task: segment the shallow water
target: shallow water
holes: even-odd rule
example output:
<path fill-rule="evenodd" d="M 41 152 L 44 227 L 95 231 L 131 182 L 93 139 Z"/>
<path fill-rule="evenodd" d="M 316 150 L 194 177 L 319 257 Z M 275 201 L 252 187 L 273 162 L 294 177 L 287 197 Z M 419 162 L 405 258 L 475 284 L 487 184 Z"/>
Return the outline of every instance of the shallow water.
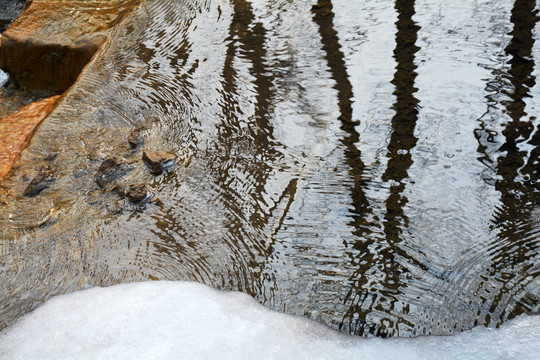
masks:
<path fill-rule="evenodd" d="M 53 113 L 42 125 L 16 168 L 0 190 L 0 277 L 0 323 L 4 327 L 51 296 L 87 287 L 153 279 L 193 280 L 224 289 L 245 291 L 270 308 L 311 318 L 351 334 L 406 337 L 427 334 L 450 334 L 480 325 L 495 326 L 522 313 L 539 311 L 540 283 L 538 181 L 539 152 L 537 62 L 540 53 L 538 16 L 535 1 L 341 1 L 255 1 L 147 1 L 119 27 Z M 114 193 L 101 190 L 95 182 L 96 171 L 105 155 L 121 156 L 133 163 L 134 170 L 124 177 L 124 183 L 145 182 L 159 200 L 136 206 Z M 151 175 L 140 159 L 143 147 L 176 153 L 181 157 L 176 166 L 160 176 Z M 55 183 L 36 197 L 22 196 L 29 181 L 44 163 L 57 174 Z M 144 127 L 144 145 L 131 151 L 126 141 L 131 129 Z"/>

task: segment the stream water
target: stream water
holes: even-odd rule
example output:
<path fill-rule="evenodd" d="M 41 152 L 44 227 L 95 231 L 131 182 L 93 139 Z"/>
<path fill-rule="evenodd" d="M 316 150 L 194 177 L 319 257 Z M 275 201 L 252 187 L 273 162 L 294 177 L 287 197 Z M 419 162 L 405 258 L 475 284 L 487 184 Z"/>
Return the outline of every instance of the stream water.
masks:
<path fill-rule="evenodd" d="M 146 0 L 117 29 L 39 130 L 0 190 L 0 328 L 7 325 L 54 295 L 90 287 L 145 280 L 192 280 L 221 289 L 246 291 L 269 308 L 310 318 L 350 334 L 411 337 L 426 334 L 452 334 L 480 325 L 495 327 L 519 314 L 540 312 L 540 173 L 540 90 L 537 82 L 540 53 L 538 6 L 534 0 L 398 1 L 380 0 L 290 0 L 170 1 Z M 152 190 L 154 201 L 136 205 L 96 184 L 96 171 L 105 157 L 113 155 L 126 159 L 134 169 L 121 179 L 126 183 L 145 182 Z M 143 148 L 176 153 L 180 159 L 172 169 L 156 177 L 140 162 Z M 41 166 L 49 166 L 57 178 L 49 188 L 30 198 L 22 194 Z M 143 128 L 143 145 L 131 150 L 126 140 L 133 128 Z"/>

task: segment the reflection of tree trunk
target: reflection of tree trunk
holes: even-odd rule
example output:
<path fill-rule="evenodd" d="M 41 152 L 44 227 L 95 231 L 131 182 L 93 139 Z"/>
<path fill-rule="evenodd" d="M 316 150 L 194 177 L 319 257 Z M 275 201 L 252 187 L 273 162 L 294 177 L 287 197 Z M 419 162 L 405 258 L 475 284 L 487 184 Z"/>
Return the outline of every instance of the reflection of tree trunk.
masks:
<path fill-rule="evenodd" d="M 267 258 L 272 247 L 263 242 L 263 233 L 270 219 L 272 210 L 263 209 L 265 187 L 272 168 L 272 163 L 281 155 L 273 147 L 273 128 L 268 119 L 269 106 L 274 95 L 271 89 L 272 79 L 265 63 L 266 53 L 265 47 L 266 39 L 266 31 L 261 23 L 255 21 L 255 16 L 250 2 L 245 0 L 233 0 L 234 12 L 229 31 L 227 52 L 223 69 L 223 100 L 222 107 L 224 115 L 223 123 L 218 127 L 219 132 L 217 142 L 217 158 L 210 171 L 214 173 L 216 183 L 227 195 L 225 201 L 230 222 L 228 235 L 234 243 L 231 248 L 239 247 L 248 250 L 247 257 L 243 262 L 237 255 L 238 276 L 249 277 L 244 290 L 254 296 L 257 291 L 252 283 L 258 279 L 263 266 L 257 261 L 260 257 Z M 237 99 L 244 92 L 250 91 L 239 86 L 237 72 L 235 68 L 235 59 L 247 59 L 251 64 L 248 71 L 254 79 L 256 95 L 255 111 L 253 116 L 246 120 L 238 119 L 243 109 Z M 240 180 L 245 182 L 240 190 L 236 188 Z M 247 122 L 247 127 L 241 126 L 240 121 Z M 250 202 L 248 207 L 243 206 L 246 200 Z M 233 174 L 237 171 L 244 175 Z"/>
<path fill-rule="evenodd" d="M 359 134 L 356 129 L 357 121 L 352 120 L 352 106 L 353 90 L 350 82 L 344 57 L 339 40 L 337 32 L 334 28 L 333 23 L 334 13 L 332 12 L 333 6 L 331 0 L 320 0 L 312 8 L 314 22 L 318 24 L 323 49 L 326 53 L 326 58 L 332 78 L 335 82 L 334 88 L 338 91 L 338 105 L 340 112 L 341 129 L 346 133 L 346 137 L 342 139 L 345 149 L 345 154 L 354 183 L 351 195 L 354 211 L 350 225 L 355 229 L 354 233 L 359 239 L 353 246 L 358 251 L 367 251 L 368 247 L 376 242 L 375 237 L 369 236 L 370 228 L 368 217 L 372 211 L 364 191 L 366 185 L 363 178 L 364 166 L 361 157 L 361 153 L 357 146 L 359 139 Z M 366 282 L 357 278 L 364 278 L 363 268 L 350 279 L 351 289 L 345 298 L 356 297 L 355 292 L 361 287 L 356 284 L 362 284 Z M 352 257 L 350 262 L 357 263 L 360 267 L 360 262 L 365 260 Z M 348 333 L 363 333 L 350 328 Z M 340 329 L 344 327 L 340 324 Z M 361 323 L 363 318 L 359 319 Z"/>
<path fill-rule="evenodd" d="M 417 139 L 414 134 L 418 113 L 417 107 L 419 102 L 413 95 L 418 90 L 413 86 L 417 75 L 415 71 L 417 67 L 414 63 L 416 52 L 420 49 L 415 44 L 420 27 L 413 22 L 412 18 L 415 13 L 414 6 L 414 0 L 398 0 L 395 6 L 398 13 L 396 40 L 396 46 L 394 54 L 397 64 L 392 84 L 396 86 L 394 93 L 396 100 L 394 107 L 396 113 L 392 120 L 393 131 L 388 148 L 388 155 L 389 159 L 387 169 L 382 177 L 384 181 L 392 180 L 398 182 L 407 177 L 407 171 L 412 163 L 410 151 L 416 144 Z"/>
<path fill-rule="evenodd" d="M 358 250 L 365 249 L 376 240 L 368 236 L 369 231 L 366 219 L 371 210 L 364 192 L 365 185 L 363 178 L 364 165 L 361 158 L 361 154 L 357 146 L 359 135 L 355 127 L 358 123 L 352 119 L 352 86 L 350 82 L 343 54 L 337 33 L 333 26 L 334 15 L 332 11 L 333 6 L 331 0 L 320 0 L 312 9 L 314 16 L 314 22 L 318 25 L 322 43 L 331 75 L 335 82 L 334 88 L 338 91 L 338 105 L 340 112 L 341 129 L 348 135 L 341 141 L 345 147 L 345 154 L 354 182 L 351 196 L 354 209 L 353 220 L 351 224 L 355 230 L 355 235 L 359 237 L 359 241 L 354 245 Z M 357 277 L 363 276 L 363 272 L 361 271 L 351 279 L 351 290 L 347 297 L 357 297 L 351 293 L 356 291 L 358 282 Z M 351 328 L 349 333 L 360 333 Z M 351 258 L 352 262 L 356 263 L 359 259 Z M 365 319 L 359 318 L 360 323 Z"/>
<path fill-rule="evenodd" d="M 511 67 L 492 70 L 494 80 L 490 83 L 489 88 L 496 93 L 487 96 L 488 108 L 486 115 L 499 103 L 503 105 L 509 118 L 502 131 L 505 142 L 498 150 L 500 155 L 497 159 L 495 169 L 499 179 L 495 183 L 495 188 L 501 195 L 501 206 L 495 213 L 493 223 L 498 231 L 496 237 L 482 248 L 481 253 L 475 253 L 475 259 L 467 258 L 455 266 L 465 272 L 476 263 L 476 258 L 481 258 L 487 264 L 483 274 L 470 290 L 475 292 L 482 303 L 483 313 L 479 313 L 476 323 L 491 326 L 497 325 L 522 313 L 531 311 L 540 304 L 537 295 L 528 292 L 527 287 L 539 274 L 536 239 L 530 236 L 532 229 L 530 219 L 531 212 L 538 204 L 538 184 L 539 178 L 537 161 L 540 155 L 540 135 L 538 131 L 531 137 L 534 130 L 533 117 L 527 118 L 525 98 L 530 96 L 530 90 L 535 85 L 533 48 L 534 43 L 533 30 L 539 18 L 535 9 L 535 0 L 515 0 L 510 19 L 513 25 L 510 44 L 504 50 L 511 59 L 507 62 Z M 493 162 L 486 151 L 488 147 L 484 141 L 493 142 L 493 131 L 485 133 L 485 123 L 481 120 L 482 128 L 475 131 L 475 135 L 479 142 L 478 151 L 484 155 L 478 159 L 487 165 Z M 521 144 L 525 143 L 535 146 L 530 153 Z M 500 95 L 504 96 L 504 100 L 500 100 Z"/>
<path fill-rule="evenodd" d="M 407 271 L 395 261 L 395 253 L 407 259 L 409 255 L 396 245 L 400 242 L 401 220 L 406 221 L 403 208 L 408 200 L 402 195 L 405 185 L 400 182 L 408 176 L 407 171 L 412 163 L 410 152 L 417 142 L 414 132 L 418 113 L 417 106 L 419 102 L 414 96 L 416 89 L 414 83 L 416 76 L 415 54 L 419 49 L 415 44 L 420 27 L 415 24 L 412 18 L 414 14 L 414 0 L 397 0 L 395 6 L 398 13 L 396 40 L 394 55 L 397 62 L 396 71 L 392 82 L 396 87 L 396 101 L 394 106 L 396 113 L 392 121 L 393 132 L 388 147 L 388 164 L 382 180 L 396 182 L 391 188 L 391 193 L 386 202 L 386 210 L 384 226 L 385 239 L 381 239 L 376 243 L 366 245 L 364 240 L 360 239 L 356 247 L 362 251 L 358 260 L 359 268 L 352 278 L 354 287 L 346 298 L 351 304 L 342 324 L 347 324 L 349 332 L 361 335 L 371 334 L 384 337 L 397 334 L 398 324 L 412 329 L 412 325 L 395 313 L 397 297 L 400 293 L 402 273 Z M 372 311 L 385 312 L 386 324 L 370 322 L 367 317 Z M 415 260 L 411 258 L 411 262 L 419 266 Z"/>
<path fill-rule="evenodd" d="M 331 0 L 319 0 L 318 4 L 314 5 L 312 9 L 314 21 L 318 24 L 321 39 L 332 78 L 335 82 L 334 88 L 338 91 L 338 105 L 340 112 L 341 129 L 348 135 L 341 141 L 345 146 L 345 154 L 354 182 L 354 186 L 352 192 L 352 201 L 355 209 L 353 225 L 357 228 L 357 235 L 361 235 L 360 225 L 369 209 L 369 204 L 365 195 L 364 190 L 365 185 L 363 178 L 364 165 L 361 158 L 361 154 L 356 145 L 359 140 L 359 135 L 355 127 L 359 122 L 352 120 L 352 104 L 353 90 L 349 78 L 343 54 L 337 33 L 333 26 L 333 21 L 334 15 L 332 11 L 333 6 Z"/>
<path fill-rule="evenodd" d="M 223 95 L 228 102 L 224 106 L 225 116 L 236 117 L 237 103 L 230 97 L 238 94 L 238 89 L 235 80 L 236 73 L 233 63 L 235 57 L 247 58 L 251 62 L 250 73 L 255 79 L 254 83 L 257 89 L 255 116 L 257 128 L 251 128 L 253 135 L 258 142 L 268 143 L 268 138 L 272 138 L 273 129 L 268 119 L 268 110 L 273 94 L 271 89 L 272 79 L 269 75 L 269 70 L 265 63 L 266 53 L 265 47 L 266 37 L 266 30 L 260 22 L 254 23 L 255 17 L 250 3 L 245 0 L 233 0 L 234 12 L 229 32 L 227 53 L 223 71 L 224 85 Z"/>
<path fill-rule="evenodd" d="M 509 74 L 514 90 L 510 96 L 513 100 L 506 104 L 507 110 L 514 122 L 518 122 L 522 118 L 526 116 L 524 98 L 531 96 L 529 91 L 536 85 L 536 79 L 533 73 L 535 66 L 534 58 L 532 51 L 535 40 L 533 35 L 533 31 L 539 19 L 538 10 L 535 10 L 536 5 L 534 0 L 516 0 L 512 13 L 511 19 L 514 25 L 514 29 L 511 33 L 513 36 L 512 40 L 506 49 L 507 53 L 513 57 L 510 61 L 511 67 Z M 536 147 L 532 151 L 526 164 L 521 171 L 524 175 L 529 176 L 529 180 L 527 181 L 528 191 L 537 190 L 529 188 L 537 182 L 540 175 L 538 172 L 539 168 L 538 164 L 534 164 L 540 155 L 540 137 L 539 128 L 528 143 Z M 524 129 L 523 134 L 519 134 L 523 139 L 527 139 L 533 128 L 532 120 L 537 119 L 532 117 L 524 122 L 519 122 Z M 510 128 L 504 133 L 507 138 L 510 137 L 514 142 L 516 138 L 516 129 Z"/>
<path fill-rule="evenodd" d="M 395 93 L 396 99 L 394 106 L 396 113 L 392 120 L 392 126 L 393 130 L 388 147 L 388 164 L 382 180 L 394 182 L 390 189 L 391 193 L 386 202 L 386 210 L 384 227 L 387 241 L 390 248 L 385 248 L 390 252 L 383 257 L 391 262 L 393 271 L 390 277 L 393 284 L 398 284 L 401 269 L 393 263 L 393 252 L 400 252 L 400 248 L 393 246 L 400 241 L 401 227 L 408 222 L 403 210 L 408 201 L 406 197 L 402 195 L 406 185 L 401 180 L 408 178 L 408 170 L 413 163 L 411 153 L 418 140 L 414 133 L 418 114 L 417 108 L 419 101 L 414 95 L 417 90 L 414 86 L 416 75 L 415 55 L 420 48 L 415 45 L 420 27 L 411 19 L 415 15 L 414 0 L 398 0 L 395 6 L 398 13 L 396 40 L 396 47 L 394 51 L 394 56 L 397 62 L 396 69 L 392 82 L 396 87 Z"/>
<path fill-rule="evenodd" d="M 532 32 L 538 18 L 534 10 L 535 0 L 516 0 L 512 13 L 511 20 L 514 25 L 514 30 L 510 33 L 513 37 L 511 41 L 505 50 L 511 57 L 509 62 L 511 66 L 507 75 L 512 87 L 505 92 L 511 99 L 503 103 L 511 120 L 506 126 L 502 133 L 506 140 L 499 150 L 507 153 L 498 159 L 497 172 L 503 177 L 502 181 L 497 182 L 496 188 L 502 193 L 504 203 L 509 205 L 513 202 L 514 196 L 509 190 L 519 190 L 522 184 L 515 182 L 520 168 L 524 165 L 527 155 L 526 151 L 520 151 L 517 143 L 525 141 L 529 138 L 534 126 L 529 119 L 522 120 L 526 114 L 524 98 L 530 96 L 529 91 L 535 83 L 535 78 L 532 74 L 534 67 L 534 60 L 532 56 L 532 49 L 534 42 Z"/>
<path fill-rule="evenodd" d="M 511 120 L 502 132 L 506 140 L 499 150 L 507 153 L 498 158 L 497 172 L 502 179 L 496 182 L 496 188 L 501 194 L 504 210 L 500 212 L 495 220 L 497 225 L 503 228 L 503 234 L 511 238 L 515 236 L 518 224 L 526 217 L 537 202 L 535 193 L 538 189 L 532 185 L 538 181 L 538 175 L 532 165 L 539 158 L 534 154 L 538 154 L 538 132 L 527 142 L 537 147 L 529 155 L 526 150 L 520 150 L 519 144 L 528 141 L 534 128 L 531 119 L 526 118 L 524 98 L 530 97 L 530 89 L 535 85 L 534 68 L 534 59 L 532 55 L 534 40 L 532 33 L 538 19 L 534 0 L 516 0 L 511 17 L 514 28 L 511 33 L 512 38 L 505 50 L 511 58 L 509 62 L 510 66 L 506 77 L 510 80 L 511 87 L 505 90 L 506 94 L 510 99 L 503 103 Z M 520 177 L 526 180 L 520 182 Z"/>
<path fill-rule="evenodd" d="M 497 172 L 502 179 L 498 181 L 495 186 L 500 193 L 503 207 L 494 220 L 501 231 L 494 245 L 497 250 L 492 253 L 490 273 L 499 274 L 505 273 L 504 277 L 497 276 L 497 281 L 502 284 L 498 293 L 490 299 L 490 312 L 495 312 L 502 300 L 505 307 L 509 295 L 513 296 L 516 304 L 512 310 L 504 310 L 500 319 L 493 319 L 498 323 L 505 319 L 514 317 L 538 305 L 538 299 L 532 303 L 529 295 L 520 290 L 530 282 L 531 274 L 540 275 L 540 269 L 534 270 L 538 246 L 535 240 L 527 237 L 526 234 L 531 231 L 530 225 L 522 226 L 538 203 L 540 174 L 537 162 L 540 155 L 540 127 L 528 142 L 535 147 L 530 154 L 519 148 L 519 144 L 528 141 L 534 128 L 532 117 L 527 119 L 525 98 L 530 96 L 530 90 L 535 86 L 533 47 L 535 41 L 532 33 L 539 19 L 538 12 L 535 8 L 535 0 L 516 0 L 512 10 L 511 21 L 514 27 L 511 33 L 512 38 L 505 50 L 510 57 L 510 68 L 507 74 L 511 87 L 504 92 L 511 99 L 502 102 L 511 120 L 502 132 L 506 140 L 499 150 L 507 153 L 498 159 Z M 510 269 L 527 268 L 527 274 L 516 273 Z M 489 316 L 486 325 L 490 322 Z"/>

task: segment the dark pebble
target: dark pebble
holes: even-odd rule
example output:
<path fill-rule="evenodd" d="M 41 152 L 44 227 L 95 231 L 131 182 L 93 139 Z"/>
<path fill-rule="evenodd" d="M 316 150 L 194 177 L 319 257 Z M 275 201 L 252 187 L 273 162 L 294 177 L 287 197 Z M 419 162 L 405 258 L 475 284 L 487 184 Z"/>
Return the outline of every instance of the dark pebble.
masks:
<path fill-rule="evenodd" d="M 96 181 L 98 185 L 104 188 L 109 184 L 133 170 L 133 167 L 124 160 L 114 156 L 107 156 L 103 161 L 97 171 Z"/>
<path fill-rule="evenodd" d="M 23 195 L 30 197 L 34 196 L 38 194 L 42 191 L 49 187 L 56 180 L 54 172 L 47 166 L 43 166 L 36 175 L 31 181 L 25 190 Z"/>
<path fill-rule="evenodd" d="M 124 191 L 125 196 L 130 200 L 130 201 L 135 203 L 140 202 L 147 198 L 148 194 L 148 190 L 145 184 L 139 183 L 135 184 L 132 184 L 128 185 Z"/>
<path fill-rule="evenodd" d="M 137 128 L 133 130 L 132 130 L 128 138 L 128 142 L 131 148 L 134 149 L 142 142 L 142 136 L 144 129 L 142 128 Z"/>

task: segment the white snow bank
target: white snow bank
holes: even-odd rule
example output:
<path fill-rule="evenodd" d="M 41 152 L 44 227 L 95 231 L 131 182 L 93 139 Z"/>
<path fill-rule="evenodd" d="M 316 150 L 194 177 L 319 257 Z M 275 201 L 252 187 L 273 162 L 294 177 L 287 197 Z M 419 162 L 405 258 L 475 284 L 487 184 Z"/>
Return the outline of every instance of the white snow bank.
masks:
<path fill-rule="evenodd" d="M 451 337 L 425 337 L 413 339 L 369 339 L 347 336 L 307 319 L 285 315 L 265 308 L 245 294 L 220 292 L 200 284 L 185 282 L 164 282 L 155 282 L 124 284 L 107 288 L 96 288 L 53 298 L 13 326 L 6 329 L 0 334 L 0 359 L 241 359 L 433 359 L 506 359 L 538 359 L 540 355 L 540 317 L 525 316 L 509 323 L 499 330 L 480 328 Z"/>

